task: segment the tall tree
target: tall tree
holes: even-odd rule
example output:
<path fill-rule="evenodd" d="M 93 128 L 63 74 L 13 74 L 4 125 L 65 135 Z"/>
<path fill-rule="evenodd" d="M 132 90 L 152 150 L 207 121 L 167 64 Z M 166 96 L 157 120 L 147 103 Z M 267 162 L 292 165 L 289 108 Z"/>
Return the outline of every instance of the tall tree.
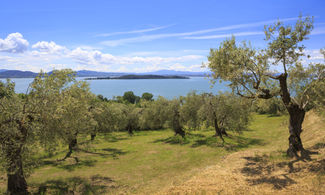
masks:
<path fill-rule="evenodd" d="M 265 32 L 267 44 L 267 48 L 260 50 L 255 49 L 245 42 L 237 44 L 234 37 L 222 42 L 219 48 L 210 50 L 207 66 L 213 73 L 212 77 L 215 79 L 220 79 L 231 82 L 229 86 L 239 95 L 248 98 L 258 98 L 269 99 L 279 94 L 289 114 L 289 147 L 286 154 L 291 157 L 299 155 L 299 151 L 303 157 L 308 157 L 308 153 L 304 148 L 301 139 L 302 125 L 307 107 L 312 100 L 309 95 L 315 86 L 320 83 L 325 84 L 324 66 L 310 64 L 306 67 L 302 65 L 301 58 L 304 54 L 305 46 L 301 43 L 308 38 L 307 35 L 313 30 L 313 19 L 309 17 L 304 18 L 300 17 L 295 25 L 286 25 L 279 21 L 273 25 L 265 26 Z M 271 72 L 271 65 L 281 67 L 282 71 L 276 74 Z"/>
<path fill-rule="evenodd" d="M 58 128 L 60 128 L 61 137 L 68 145 L 69 150 L 65 157 L 66 158 L 72 154 L 73 150 L 77 149 L 77 138 L 79 134 L 84 133 L 91 133 L 96 126 L 97 126 L 97 122 L 94 118 L 94 113 L 91 108 L 91 102 L 94 98 L 94 95 L 90 91 L 89 84 L 83 81 L 77 81 L 70 86 L 65 88 L 62 93 L 64 98 L 62 102 L 60 102 L 59 108 L 60 112 L 59 113 L 60 115 L 58 119 Z"/>
<path fill-rule="evenodd" d="M 30 158 L 31 151 L 40 143 L 50 142 L 54 140 L 49 139 L 47 135 L 55 134 L 58 130 L 52 122 L 52 118 L 55 114 L 57 106 L 60 101 L 63 88 L 66 87 L 69 82 L 73 80 L 73 72 L 69 70 L 64 70 L 60 71 L 55 71 L 50 75 L 48 75 L 41 73 L 34 80 L 30 87 L 30 92 L 26 96 L 22 96 L 15 94 L 13 84 L 7 81 L 6 85 L 2 83 L 0 85 L 0 142 L 0 149 L 3 166 L 7 172 L 8 182 L 7 190 L 8 194 L 28 194 L 27 188 L 26 175 L 25 171 L 28 166 L 25 162 Z"/>

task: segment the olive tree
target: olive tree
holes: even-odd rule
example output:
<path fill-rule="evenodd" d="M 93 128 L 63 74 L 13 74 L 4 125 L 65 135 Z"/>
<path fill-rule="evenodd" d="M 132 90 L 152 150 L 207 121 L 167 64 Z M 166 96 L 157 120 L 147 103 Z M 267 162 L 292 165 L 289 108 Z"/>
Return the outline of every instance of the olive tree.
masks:
<path fill-rule="evenodd" d="M 206 121 L 209 126 L 213 126 L 215 130 L 215 136 L 219 136 L 224 143 L 223 135 L 228 136 L 227 131 L 229 130 L 237 132 L 240 132 L 247 127 L 250 117 L 250 103 L 230 94 L 220 94 L 216 96 L 209 94 L 203 94 L 204 98 L 204 102 L 198 112 L 199 117 L 201 121 Z"/>
<path fill-rule="evenodd" d="M 124 130 L 126 127 L 127 120 L 125 115 L 126 111 L 126 105 L 120 103 L 110 102 L 100 102 L 99 106 L 100 112 L 96 113 L 94 117 L 97 122 L 97 131 L 105 133 L 108 133 L 114 131 L 120 130 Z"/>
<path fill-rule="evenodd" d="M 167 108 L 169 104 L 169 101 L 163 97 L 159 96 L 157 100 L 155 101 L 143 101 L 141 102 L 141 106 L 143 109 L 142 114 L 141 114 L 139 123 L 141 129 L 162 129 L 166 123 L 168 119 L 168 110 Z"/>
<path fill-rule="evenodd" d="M 73 78 L 74 73 L 69 70 L 63 70 L 61 71 L 55 71 L 50 75 L 40 73 L 34 80 L 25 96 L 20 96 L 14 92 L 14 85 L 8 81 L 4 84 L 0 82 L 0 144 L 0 156 L 2 164 L 7 173 L 8 181 L 7 190 L 8 194 L 27 194 L 26 170 L 29 166 L 26 162 L 30 159 L 32 150 L 39 147 L 36 146 L 41 143 L 53 142 L 55 139 L 48 139 L 59 131 L 54 124 L 53 116 L 55 117 L 57 111 L 57 107 L 61 101 L 62 95 L 62 91 Z"/>
<path fill-rule="evenodd" d="M 65 88 L 62 93 L 64 98 L 62 102 L 60 102 L 59 107 L 58 128 L 62 129 L 60 131 L 61 137 L 64 142 L 68 144 L 69 151 L 64 158 L 65 159 L 71 156 L 73 150 L 77 149 L 77 138 L 79 134 L 83 133 L 87 134 L 91 133 L 93 129 L 97 126 L 97 122 L 94 118 L 94 113 L 91 108 L 91 101 L 94 97 L 89 88 L 89 84 L 83 81 L 76 81 L 70 86 Z"/>
<path fill-rule="evenodd" d="M 137 107 L 133 104 L 127 104 L 129 105 L 125 105 L 123 112 L 125 117 L 126 122 L 125 125 L 126 125 L 125 127 L 129 134 L 129 135 L 133 135 L 134 134 L 134 130 L 138 130 L 139 128 L 139 119 L 141 115 L 142 111 L 142 108 Z"/>
<path fill-rule="evenodd" d="M 201 125 L 201 120 L 200 120 L 198 115 L 198 111 L 201 107 L 203 104 L 204 99 L 202 95 L 199 95 L 194 92 L 189 92 L 186 97 L 182 97 L 182 105 L 180 109 L 180 113 L 182 118 L 185 122 L 185 125 L 190 129 L 199 129 Z"/>
<path fill-rule="evenodd" d="M 167 108 L 168 109 L 168 113 L 169 119 L 168 118 L 169 125 L 172 129 L 174 131 L 175 135 L 180 135 L 183 137 L 185 137 L 185 132 L 183 126 L 184 123 L 181 117 L 180 113 L 181 105 L 181 101 L 178 99 L 174 99 L 169 101 L 169 104 Z"/>
<path fill-rule="evenodd" d="M 283 103 L 289 114 L 289 147 L 286 154 L 291 157 L 298 156 L 299 150 L 302 157 L 308 157 L 308 153 L 304 148 L 301 140 L 302 124 L 304 120 L 306 109 L 311 102 L 310 94 L 315 86 L 320 84 L 325 85 L 324 65 L 309 64 L 307 67 L 302 65 L 301 58 L 304 54 L 305 46 L 301 43 L 307 39 L 313 28 L 313 19 L 309 17 L 304 18 L 300 17 L 295 25 L 286 25 L 279 21 L 274 24 L 269 26 L 265 26 L 265 31 L 267 46 L 265 49 L 257 50 L 245 42 L 238 44 L 233 37 L 222 42 L 218 48 L 210 50 L 207 66 L 213 73 L 212 75 L 213 79 L 221 79 L 230 82 L 230 86 L 234 92 L 243 97 L 252 99 L 257 98 L 268 99 L 280 95 Z M 272 73 L 272 65 L 282 70 L 278 73 Z M 275 81 L 276 85 L 271 81 Z"/>

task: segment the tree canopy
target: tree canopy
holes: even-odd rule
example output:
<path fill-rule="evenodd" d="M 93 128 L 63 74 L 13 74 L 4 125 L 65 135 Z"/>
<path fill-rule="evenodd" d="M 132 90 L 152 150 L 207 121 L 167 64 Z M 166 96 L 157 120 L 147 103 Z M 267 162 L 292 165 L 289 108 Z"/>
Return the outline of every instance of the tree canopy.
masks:
<path fill-rule="evenodd" d="M 265 39 L 268 47 L 261 49 L 255 49 L 248 42 L 237 43 L 234 36 L 230 39 L 223 41 L 217 49 L 211 49 L 208 59 L 207 67 L 213 72 L 212 79 L 219 79 L 229 81 L 229 85 L 235 93 L 242 97 L 254 99 L 256 98 L 269 99 L 275 96 L 281 96 L 281 99 L 287 110 L 290 116 L 289 123 L 289 130 L 290 134 L 289 141 L 289 148 L 287 152 L 288 156 L 298 156 L 297 152 L 301 151 L 305 157 L 307 154 L 303 147 L 300 136 L 302 130 L 301 127 L 307 107 L 313 100 L 311 96 L 316 86 L 325 85 L 325 65 L 310 63 L 308 65 L 302 63 L 302 56 L 304 56 L 305 48 L 303 41 L 307 39 L 313 28 L 313 18 L 309 17 L 299 17 L 295 25 L 287 25 L 280 21 L 272 25 L 265 26 Z M 275 70 L 281 70 L 279 73 Z"/>

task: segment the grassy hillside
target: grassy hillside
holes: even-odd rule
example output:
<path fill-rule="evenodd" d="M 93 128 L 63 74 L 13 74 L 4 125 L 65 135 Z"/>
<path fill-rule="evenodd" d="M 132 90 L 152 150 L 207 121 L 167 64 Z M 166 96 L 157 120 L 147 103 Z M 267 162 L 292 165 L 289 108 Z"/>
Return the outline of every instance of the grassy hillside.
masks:
<path fill-rule="evenodd" d="M 284 156 L 284 152 L 287 146 L 287 131 L 286 116 L 277 117 L 271 117 L 267 115 L 256 115 L 248 130 L 239 135 L 232 133 L 224 145 L 220 140 L 213 137 L 213 131 L 194 131 L 184 140 L 180 137 L 174 137 L 171 130 L 137 132 L 132 138 L 125 133 L 118 132 L 110 134 L 100 134 L 93 143 L 81 137 L 80 151 L 73 154 L 73 158 L 70 158 L 63 162 L 56 160 L 63 157 L 67 151 L 65 147 L 51 158 L 44 157 L 40 159 L 40 164 L 27 180 L 32 193 L 65 194 L 73 192 L 83 194 L 111 194 L 126 193 L 151 194 L 155 192 L 170 193 L 186 192 L 186 188 L 182 188 L 184 181 L 189 181 L 208 167 L 221 163 L 225 165 L 235 163 L 236 158 L 232 159 L 231 156 L 240 153 L 262 156 L 279 161 L 288 161 Z M 324 146 L 318 143 L 324 143 L 324 125 L 313 117 L 308 117 L 305 125 L 308 130 L 308 136 L 304 134 L 304 140 L 307 147 Z M 6 178 L 3 173 L 0 179 L 0 189 L 4 193 L 6 182 Z M 202 193 L 202 188 L 196 190 Z M 233 188 L 230 183 L 229 188 Z"/>
<path fill-rule="evenodd" d="M 283 128 L 276 128 L 275 122 L 273 130 L 269 130 L 269 128 L 256 121 L 255 124 L 259 132 L 264 129 L 268 134 L 272 134 L 279 137 L 266 137 L 265 144 L 263 147 L 254 147 L 228 155 L 226 158 L 218 162 L 215 165 L 204 168 L 199 174 L 195 175 L 190 179 L 180 184 L 168 187 L 158 194 L 256 194 L 290 194 L 294 195 L 299 194 L 325 194 L 325 122 L 320 119 L 314 112 L 308 112 L 303 127 L 304 131 L 302 137 L 306 149 L 310 151 L 311 155 L 311 159 L 291 159 L 286 157 L 287 139 L 287 133 L 279 131 Z M 285 127 L 287 122 L 283 122 L 282 126 Z"/>

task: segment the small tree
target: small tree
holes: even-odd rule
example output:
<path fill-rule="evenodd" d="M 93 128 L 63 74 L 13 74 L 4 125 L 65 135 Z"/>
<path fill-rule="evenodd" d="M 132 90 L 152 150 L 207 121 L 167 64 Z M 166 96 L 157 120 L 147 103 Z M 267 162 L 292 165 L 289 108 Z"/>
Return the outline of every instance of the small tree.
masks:
<path fill-rule="evenodd" d="M 168 119 L 168 109 L 169 101 L 163 97 L 159 96 L 157 100 L 155 101 L 145 101 L 141 102 L 141 106 L 143 109 L 141 116 L 139 121 L 141 129 L 162 129 L 166 123 Z"/>
<path fill-rule="evenodd" d="M 182 101 L 183 103 L 180 109 L 180 113 L 183 120 L 184 122 L 185 120 L 185 125 L 190 129 L 199 129 L 201 125 L 201 120 L 199 119 L 198 112 L 201 107 L 203 104 L 204 99 L 202 95 L 199 95 L 194 92 L 190 92 L 192 93 L 188 93 L 186 97 L 182 97 Z"/>
<path fill-rule="evenodd" d="M 241 99 L 230 94 L 222 94 L 215 96 L 211 94 L 204 94 L 204 102 L 198 113 L 201 120 L 214 127 L 215 131 L 215 136 L 219 136 L 224 143 L 223 135 L 228 136 L 227 131 L 229 130 L 237 132 L 240 132 L 247 127 L 250 117 L 250 104 L 246 101 L 241 100 Z"/>
<path fill-rule="evenodd" d="M 141 99 L 148 101 L 153 101 L 153 94 L 146 92 L 144 94 L 143 92 Z"/>
<path fill-rule="evenodd" d="M 183 129 L 183 122 L 181 118 L 180 111 L 181 105 L 181 101 L 178 99 L 174 99 L 169 102 L 168 110 L 169 116 L 169 122 L 170 126 L 175 133 L 175 135 L 180 135 L 183 137 L 185 137 L 185 132 Z"/>
<path fill-rule="evenodd" d="M 128 91 L 126 92 L 125 92 L 123 96 L 123 100 L 129 103 L 134 104 L 139 102 L 140 98 L 140 97 L 135 95 L 132 91 Z"/>
<path fill-rule="evenodd" d="M 302 126 L 307 106 L 311 101 L 310 94 L 315 86 L 320 84 L 325 85 L 324 66 L 311 64 L 307 67 L 302 66 L 300 59 L 304 54 L 303 52 L 305 47 L 301 43 L 313 29 L 313 20 L 309 17 L 303 18 L 301 16 L 294 26 L 286 25 L 279 21 L 273 25 L 265 26 L 265 30 L 266 40 L 268 44 L 267 48 L 263 50 L 256 50 L 246 43 L 237 44 L 234 37 L 228 40 L 223 41 L 218 49 L 211 49 L 207 66 L 213 73 L 212 77 L 215 79 L 221 79 L 230 82 L 230 86 L 234 92 L 243 97 L 255 99 L 256 98 L 269 99 L 279 94 L 289 114 L 289 147 L 286 154 L 291 157 L 298 156 L 298 152 L 301 151 L 301 156 L 308 157 L 308 153 L 304 149 L 300 136 L 302 130 Z M 273 73 L 270 69 L 271 65 L 282 67 L 282 72 L 277 74 Z M 278 84 L 276 85 L 270 80 L 274 80 Z"/>

